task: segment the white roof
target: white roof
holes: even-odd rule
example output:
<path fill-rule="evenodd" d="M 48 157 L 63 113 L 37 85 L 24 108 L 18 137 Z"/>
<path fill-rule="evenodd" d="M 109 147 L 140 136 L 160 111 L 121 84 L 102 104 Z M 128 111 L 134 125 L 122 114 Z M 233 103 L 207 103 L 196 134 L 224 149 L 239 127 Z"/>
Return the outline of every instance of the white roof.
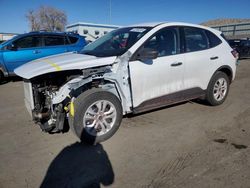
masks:
<path fill-rule="evenodd" d="M 146 23 L 134 24 L 126 27 L 131 27 L 129 26 L 136 27 L 144 27 L 142 26 L 147 27 L 154 27 L 162 25 L 167 26 L 186 26 L 197 27 L 201 28 L 208 29 L 216 33 L 221 33 L 221 32 L 217 30 L 206 26 L 195 24 L 188 23 L 182 22 L 149 22 L 151 23 Z"/>
<path fill-rule="evenodd" d="M 160 24 L 166 23 L 168 22 L 149 22 L 147 23 L 142 23 L 130 25 L 128 27 L 132 26 L 131 27 L 137 26 L 142 27 L 154 27 Z"/>
<path fill-rule="evenodd" d="M 66 26 L 66 28 L 68 28 L 81 25 L 83 26 L 98 27 L 110 28 L 114 29 L 122 27 L 155 27 L 159 25 L 172 26 L 176 25 L 177 26 L 190 26 L 202 28 L 211 30 L 216 33 L 222 33 L 217 30 L 206 26 L 195 24 L 188 23 L 182 22 L 171 22 L 163 21 L 161 22 L 153 22 L 143 23 L 135 24 L 127 26 L 110 25 L 106 24 L 99 24 L 84 22 L 79 22 Z"/>

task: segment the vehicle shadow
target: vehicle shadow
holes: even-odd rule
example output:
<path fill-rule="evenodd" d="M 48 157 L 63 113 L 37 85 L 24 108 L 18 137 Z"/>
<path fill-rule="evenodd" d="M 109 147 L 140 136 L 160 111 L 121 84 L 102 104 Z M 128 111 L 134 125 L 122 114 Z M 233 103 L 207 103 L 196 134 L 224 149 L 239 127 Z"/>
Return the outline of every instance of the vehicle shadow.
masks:
<path fill-rule="evenodd" d="M 105 186 L 110 185 L 114 182 L 114 174 L 112 166 L 107 154 L 100 143 L 94 146 L 89 145 L 85 145 L 77 142 L 69 146 L 68 146 L 61 151 L 52 162 L 49 167 L 47 171 L 46 175 L 40 187 L 43 188 L 53 188 L 57 187 L 64 188 L 64 187 L 71 188 L 100 188 L 101 184 Z"/>
<path fill-rule="evenodd" d="M 0 85 L 6 84 L 10 82 L 16 82 L 24 80 L 22 78 L 17 76 L 13 76 L 13 77 L 4 78 L 3 80 L 0 80 Z"/>

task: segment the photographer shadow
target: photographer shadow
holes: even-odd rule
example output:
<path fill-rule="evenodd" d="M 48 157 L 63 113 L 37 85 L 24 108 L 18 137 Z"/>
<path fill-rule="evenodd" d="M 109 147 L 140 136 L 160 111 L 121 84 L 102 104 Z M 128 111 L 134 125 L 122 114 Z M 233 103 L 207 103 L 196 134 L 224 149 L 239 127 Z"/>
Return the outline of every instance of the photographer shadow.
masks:
<path fill-rule="evenodd" d="M 47 171 L 46 175 L 40 187 L 43 188 L 53 188 L 57 187 L 64 188 L 64 187 L 71 188 L 100 188 L 101 184 L 105 186 L 110 185 L 114 182 L 114 174 L 113 169 L 107 154 L 100 143 L 94 146 L 88 145 L 84 145 L 77 142 L 63 149 L 56 157 L 52 162 L 49 167 Z"/>

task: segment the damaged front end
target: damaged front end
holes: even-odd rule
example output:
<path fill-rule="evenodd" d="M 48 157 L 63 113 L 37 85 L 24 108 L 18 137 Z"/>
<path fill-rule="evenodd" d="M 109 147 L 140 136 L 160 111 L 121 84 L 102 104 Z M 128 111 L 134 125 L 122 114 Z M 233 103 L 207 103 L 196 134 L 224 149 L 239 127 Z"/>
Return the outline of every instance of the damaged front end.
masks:
<path fill-rule="evenodd" d="M 32 117 L 35 123 L 39 125 L 43 131 L 51 133 L 60 132 L 64 132 L 68 130 L 67 122 L 66 119 L 66 115 L 68 111 L 67 107 L 69 104 L 70 100 L 69 96 L 64 97 L 64 100 L 59 103 L 55 104 L 53 102 L 54 97 L 56 97 L 61 86 L 68 82 L 71 79 L 78 76 L 82 72 L 78 71 L 66 71 L 68 72 L 63 72 L 44 75 L 34 78 L 30 80 L 24 80 L 24 86 L 25 104 L 28 111 Z"/>
<path fill-rule="evenodd" d="M 65 116 L 66 114 L 63 108 L 64 103 L 54 105 L 52 102 L 53 98 L 58 90 L 61 84 L 63 84 L 63 78 L 59 82 L 58 78 L 53 80 L 52 75 L 48 75 L 30 80 L 24 80 L 24 86 L 25 104 L 35 123 L 39 124 L 42 130 L 46 132 L 63 132 L 64 130 Z"/>
<path fill-rule="evenodd" d="M 48 86 L 46 85 L 40 88 L 38 85 L 34 84 L 33 85 L 32 89 L 33 87 L 34 103 L 34 108 L 32 111 L 32 116 L 35 123 L 39 124 L 41 128 L 43 131 L 52 133 L 55 132 L 63 132 L 64 128 L 64 124 L 66 115 L 65 111 L 63 108 L 64 103 L 56 104 L 54 105 L 52 102 L 53 98 L 56 94 L 57 89 L 59 88 L 56 86 L 50 85 Z"/>
<path fill-rule="evenodd" d="M 38 124 L 43 131 L 50 133 L 66 132 L 69 128 L 67 119 L 71 108 L 71 112 L 73 115 L 73 100 L 79 95 L 86 90 L 90 88 L 96 87 L 100 87 L 105 84 L 103 79 L 103 75 L 111 71 L 109 66 L 105 66 L 103 67 L 93 68 L 80 71 L 80 70 L 51 73 L 43 75 L 33 78 L 30 80 L 24 80 L 24 87 L 25 101 L 26 107 L 31 115 L 35 123 Z"/>

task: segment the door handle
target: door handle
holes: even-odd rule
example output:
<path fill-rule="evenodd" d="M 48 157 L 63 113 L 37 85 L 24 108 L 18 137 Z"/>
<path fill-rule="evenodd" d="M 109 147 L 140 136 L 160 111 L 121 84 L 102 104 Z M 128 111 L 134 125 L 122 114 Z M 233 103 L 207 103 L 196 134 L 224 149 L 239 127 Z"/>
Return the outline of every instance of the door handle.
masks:
<path fill-rule="evenodd" d="M 209 60 L 215 60 L 219 58 L 218 56 L 214 56 L 209 58 L 211 59 Z"/>
<path fill-rule="evenodd" d="M 42 52 L 39 50 L 35 50 L 34 49 L 33 54 L 37 54 Z"/>
<path fill-rule="evenodd" d="M 179 63 L 172 63 L 171 66 L 176 67 L 174 66 L 179 66 L 183 64 L 182 62 L 177 62 Z"/>

